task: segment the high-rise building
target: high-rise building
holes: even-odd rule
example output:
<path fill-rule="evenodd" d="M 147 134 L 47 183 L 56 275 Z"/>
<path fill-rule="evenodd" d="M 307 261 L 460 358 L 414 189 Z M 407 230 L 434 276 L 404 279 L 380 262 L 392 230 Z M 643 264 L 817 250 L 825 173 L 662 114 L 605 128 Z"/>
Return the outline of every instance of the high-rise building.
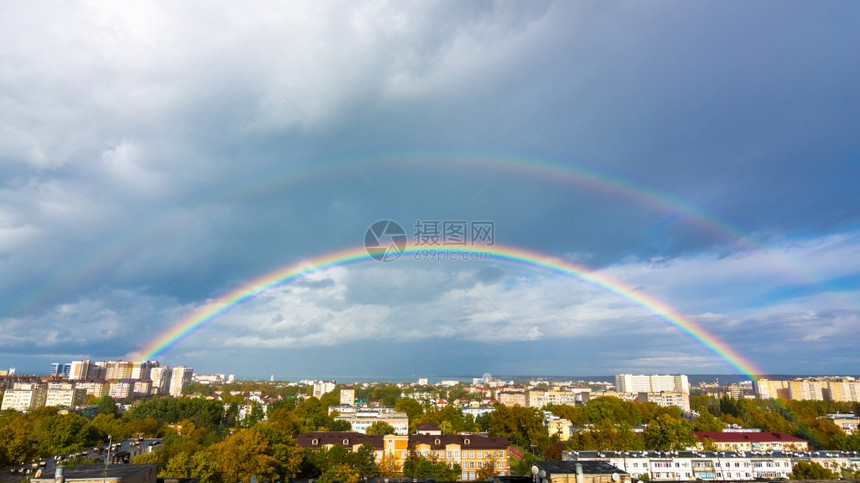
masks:
<path fill-rule="evenodd" d="M 669 392 L 684 393 L 689 394 L 690 388 L 687 375 L 649 375 L 617 374 L 615 378 L 616 391 L 622 393 L 640 393 L 644 392 L 649 393 Z"/>
<path fill-rule="evenodd" d="M 354 406 L 355 402 L 355 390 L 351 387 L 345 387 L 341 388 L 340 395 L 340 404 L 343 405 Z"/>
<path fill-rule="evenodd" d="M 169 394 L 172 396 L 177 396 L 182 395 L 183 388 L 192 382 L 193 369 L 185 366 L 176 366 L 171 372 L 171 376 L 169 386 Z"/>
<path fill-rule="evenodd" d="M 329 392 L 333 391 L 336 386 L 336 381 L 324 380 L 326 381 L 315 381 L 313 387 L 313 396 L 317 398 L 321 397 L 325 394 Z"/>
<path fill-rule="evenodd" d="M 3 395 L 2 405 L 0 403 L 0 410 L 6 410 L 13 409 L 17 411 L 27 411 L 44 406 L 47 394 L 47 386 L 43 384 L 16 382 L 11 390 L 6 390 Z"/>
<path fill-rule="evenodd" d="M 150 377 L 152 381 L 151 392 L 153 394 L 167 394 L 169 390 L 171 378 L 171 370 L 167 367 L 153 367 L 150 371 Z"/>
<path fill-rule="evenodd" d="M 118 361 L 104 361 L 105 373 L 105 379 L 111 381 L 130 379 L 132 371 L 132 362 L 118 360 Z"/>
<path fill-rule="evenodd" d="M 89 360 L 84 360 L 76 361 L 72 361 L 69 375 L 69 379 L 74 380 L 92 381 L 99 379 L 99 372 L 95 364 Z"/>
<path fill-rule="evenodd" d="M 160 366 L 157 361 L 139 361 L 132 363 L 131 368 L 130 378 L 139 381 L 147 381 L 151 380 L 151 375 L 150 375 L 152 368 Z"/>
<path fill-rule="evenodd" d="M 71 363 L 62 363 L 57 362 L 51 363 L 51 367 L 49 375 L 54 375 L 68 378 L 70 374 L 71 370 Z"/>

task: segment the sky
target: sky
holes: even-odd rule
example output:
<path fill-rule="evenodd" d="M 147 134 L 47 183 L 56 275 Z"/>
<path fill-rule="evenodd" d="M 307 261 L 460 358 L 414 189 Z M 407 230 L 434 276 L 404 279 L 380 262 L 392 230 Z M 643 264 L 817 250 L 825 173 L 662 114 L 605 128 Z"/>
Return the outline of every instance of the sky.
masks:
<path fill-rule="evenodd" d="M 382 245 L 420 250 L 319 268 L 251 295 L 154 355 L 163 364 L 192 366 L 196 372 L 267 378 L 477 376 L 491 374 L 588 375 L 626 373 L 860 374 L 860 58 L 860 5 L 856 2 L 676 2 L 297 1 L 286 2 L 3 2 L 0 20 L 0 367 L 44 375 L 53 361 L 131 359 L 159 336 L 266 275 L 346 250 L 364 249 L 369 228 L 388 219 L 404 230 L 380 235 Z M 493 226 L 492 239 L 464 240 L 477 259 L 440 260 L 425 256 L 450 244 L 421 236 L 463 224 Z M 580 266 L 579 277 L 498 257 L 500 247 L 529 251 L 560 266 Z M 655 301 L 735 355 L 735 359 L 690 335 L 642 300 Z"/>

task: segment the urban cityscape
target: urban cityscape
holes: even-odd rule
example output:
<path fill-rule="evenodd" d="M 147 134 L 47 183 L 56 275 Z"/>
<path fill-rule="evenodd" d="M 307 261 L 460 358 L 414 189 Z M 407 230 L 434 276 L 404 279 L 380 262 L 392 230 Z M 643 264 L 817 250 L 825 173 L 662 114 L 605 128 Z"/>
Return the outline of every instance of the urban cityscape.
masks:
<path fill-rule="evenodd" d="M 860 2 L 856 0 L 727 2 L 723 0 L 492 0 L 18 1 L 0 2 L 0 483 L 576 483 L 860 481 Z"/>
<path fill-rule="evenodd" d="M 469 380 L 420 378 L 412 382 L 390 383 L 371 381 L 343 384 L 333 380 L 241 381 L 232 375 L 195 373 L 189 366 L 166 367 L 157 361 L 81 360 L 53 363 L 46 375 L 17 374 L 14 370 L 0 371 L 0 428 L 6 435 L 30 432 L 36 446 L 17 447 L 12 436 L 0 456 L 8 474 L 53 480 L 50 470 L 66 476 L 97 461 L 116 463 L 124 471 L 136 468 L 153 474 L 152 462 L 158 463 L 157 476 L 216 481 L 233 471 L 239 481 L 252 477 L 330 481 L 399 477 L 470 481 L 492 478 L 529 478 L 533 467 L 557 479 L 570 477 L 599 482 L 605 478 L 628 481 L 751 481 L 760 479 L 855 477 L 860 473 L 860 378 L 839 376 L 752 380 L 720 385 L 719 381 L 690 384 L 688 375 L 618 374 L 608 381 L 560 380 L 501 380 L 487 373 Z M 66 431 L 62 440 L 41 441 L 37 434 L 45 419 L 55 418 L 54 437 Z M 204 440 L 227 429 L 228 439 L 207 446 Z M 253 445 L 248 434 L 260 439 Z M 77 426 L 77 435 L 66 432 Z"/>

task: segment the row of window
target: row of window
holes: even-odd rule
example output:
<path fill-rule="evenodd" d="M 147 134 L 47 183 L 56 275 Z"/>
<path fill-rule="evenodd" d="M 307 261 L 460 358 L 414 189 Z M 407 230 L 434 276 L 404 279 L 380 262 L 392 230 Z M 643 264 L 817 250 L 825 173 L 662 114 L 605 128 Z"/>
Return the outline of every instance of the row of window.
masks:
<path fill-rule="evenodd" d="M 504 458 L 505 454 L 504 450 L 495 450 L 483 451 L 483 457 L 480 451 L 464 451 L 462 453 L 462 458 L 481 458 L 485 459 L 494 458 Z M 437 451 L 425 450 L 419 453 L 426 457 L 433 456 L 440 458 L 444 458 L 446 456 L 446 452 L 441 450 Z M 447 450 L 447 459 L 456 458 L 460 458 L 460 450 Z"/>
<path fill-rule="evenodd" d="M 687 462 L 682 462 L 655 461 L 651 462 L 652 468 L 676 468 L 687 467 Z M 754 461 L 753 466 L 758 468 L 763 467 L 790 467 L 790 463 L 786 461 L 781 462 L 777 461 Z M 718 461 L 714 463 L 708 462 L 701 462 L 697 461 L 692 463 L 693 468 L 708 468 L 712 466 L 718 467 L 722 466 L 728 468 L 732 467 L 732 462 L 726 462 L 722 463 Z M 632 462 L 632 468 L 639 468 L 639 462 Z M 734 467 L 741 468 L 741 462 L 733 462 Z M 749 467 L 751 463 L 744 461 L 742 467 Z M 648 463 L 642 463 L 641 468 L 648 468 Z"/>

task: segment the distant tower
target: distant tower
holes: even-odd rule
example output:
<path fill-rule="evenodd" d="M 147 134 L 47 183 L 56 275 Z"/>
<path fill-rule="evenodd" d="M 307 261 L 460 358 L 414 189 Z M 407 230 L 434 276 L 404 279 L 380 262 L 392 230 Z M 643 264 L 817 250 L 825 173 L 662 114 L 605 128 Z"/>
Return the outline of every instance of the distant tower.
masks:
<path fill-rule="evenodd" d="M 355 402 L 355 390 L 351 387 L 345 387 L 341 388 L 340 395 L 340 404 L 343 405 L 354 406 Z"/>
<path fill-rule="evenodd" d="M 274 375 L 272 375 L 274 374 L 270 375 L 270 382 L 274 382 Z"/>
<path fill-rule="evenodd" d="M 191 383 L 193 373 L 193 369 L 185 366 L 176 366 L 171 372 L 171 377 L 169 389 L 169 394 L 174 397 L 182 395 L 182 390 L 184 386 Z"/>

